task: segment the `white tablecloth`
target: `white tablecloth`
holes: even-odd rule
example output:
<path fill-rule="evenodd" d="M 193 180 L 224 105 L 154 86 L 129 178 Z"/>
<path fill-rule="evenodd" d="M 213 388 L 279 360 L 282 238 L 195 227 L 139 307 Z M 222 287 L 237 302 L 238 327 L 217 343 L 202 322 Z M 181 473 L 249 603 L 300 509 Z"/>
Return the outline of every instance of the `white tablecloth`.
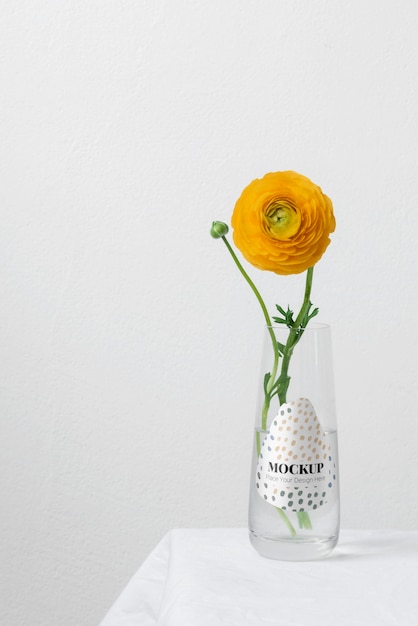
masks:
<path fill-rule="evenodd" d="M 246 529 L 197 529 L 193 530 L 174 530 L 167 534 L 139 569 L 99 626 L 306 626 L 418 626 L 418 531 L 342 531 L 338 547 L 328 558 L 319 561 L 295 562 L 270 561 L 259 556 L 250 545 Z"/>

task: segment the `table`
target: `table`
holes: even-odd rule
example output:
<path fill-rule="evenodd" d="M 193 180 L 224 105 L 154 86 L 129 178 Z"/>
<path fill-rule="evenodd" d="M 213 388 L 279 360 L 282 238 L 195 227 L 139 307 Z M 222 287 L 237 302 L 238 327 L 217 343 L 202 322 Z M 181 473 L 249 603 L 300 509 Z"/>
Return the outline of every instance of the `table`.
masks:
<path fill-rule="evenodd" d="M 273 561 L 260 557 L 250 545 L 247 529 L 179 529 L 168 532 L 133 577 L 99 626 L 351 626 L 416 626 L 418 622 L 418 531 L 373 530 L 369 531 L 342 531 L 338 546 L 330 556 L 320 561 L 294 562 Z"/>

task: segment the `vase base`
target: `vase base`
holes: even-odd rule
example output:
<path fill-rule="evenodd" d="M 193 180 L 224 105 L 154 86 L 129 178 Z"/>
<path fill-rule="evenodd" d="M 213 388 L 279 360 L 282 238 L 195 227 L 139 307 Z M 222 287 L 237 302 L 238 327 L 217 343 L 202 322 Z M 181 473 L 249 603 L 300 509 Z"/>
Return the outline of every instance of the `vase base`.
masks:
<path fill-rule="evenodd" d="M 338 536 L 334 536 L 326 538 L 319 537 L 315 538 L 309 538 L 305 537 L 289 539 L 281 538 L 272 538 L 264 537 L 250 530 L 249 532 L 250 542 L 260 556 L 274 560 L 293 561 L 306 561 L 322 559 L 330 554 L 335 547 L 338 541 Z"/>

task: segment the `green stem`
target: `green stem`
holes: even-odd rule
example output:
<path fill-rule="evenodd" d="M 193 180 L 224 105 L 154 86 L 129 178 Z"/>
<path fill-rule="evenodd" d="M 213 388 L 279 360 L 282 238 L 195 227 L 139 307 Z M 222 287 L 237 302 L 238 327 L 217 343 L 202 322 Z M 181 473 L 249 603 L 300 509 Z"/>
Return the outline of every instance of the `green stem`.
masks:
<path fill-rule="evenodd" d="M 261 441 L 260 432 L 257 428 L 256 433 L 256 444 L 257 458 L 259 458 L 261 450 Z"/>
<path fill-rule="evenodd" d="M 225 236 L 221 236 L 237 267 L 251 288 L 259 303 L 263 313 L 271 340 L 274 354 L 274 362 L 270 378 L 267 386 L 262 413 L 262 430 L 266 431 L 267 425 L 268 410 L 270 405 L 270 392 L 275 380 L 277 374 L 279 359 L 279 349 L 275 334 L 273 329 L 271 320 L 264 302 L 258 290 L 253 282 L 244 269 L 231 246 Z M 286 514 L 282 509 L 275 507 L 280 516 L 287 527 L 292 537 L 296 537 L 296 531 Z M 259 457 L 261 449 L 260 431 L 256 430 L 256 442 L 257 456 Z"/>
<path fill-rule="evenodd" d="M 277 511 L 286 525 L 293 539 L 296 535 L 296 531 L 286 514 L 283 510 L 277 507 L 275 507 Z"/>
<path fill-rule="evenodd" d="M 234 251 L 224 235 L 222 238 L 226 246 L 239 270 L 251 288 L 255 295 L 259 303 L 264 315 L 270 334 L 273 343 L 277 348 L 277 342 L 274 333 L 271 328 L 271 320 L 269 315 L 265 304 L 258 290 L 253 282 L 241 264 Z"/>
<path fill-rule="evenodd" d="M 262 310 L 267 326 L 268 331 L 272 342 L 274 357 L 273 367 L 269 381 L 267 385 L 267 390 L 262 411 L 262 429 L 266 431 L 268 412 L 270 404 L 270 395 L 269 393 L 274 383 L 278 369 L 279 357 L 279 349 L 275 334 L 272 327 L 272 323 L 265 304 L 259 292 L 254 283 L 244 269 L 231 246 L 225 236 L 221 236 L 237 267 L 249 285 L 256 297 Z"/>
<path fill-rule="evenodd" d="M 290 378 L 288 372 L 290 361 L 294 348 L 302 336 L 305 329 L 300 326 L 309 309 L 310 305 L 310 296 L 312 287 L 313 271 L 313 267 L 307 269 L 304 299 L 302 306 L 289 334 L 288 338 L 283 351 L 283 357 L 280 378 L 282 382 L 281 382 L 278 393 L 280 404 L 286 403 L 286 396 L 290 381 Z"/>
<path fill-rule="evenodd" d="M 304 300 L 299 313 L 290 331 L 287 342 L 283 349 L 283 357 L 280 378 L 281 381 L 278 393 L 280 404 L 285 403 L 290 380 L 288 372 L 291 357 L 293 353 L 293 349 L 300 339 L 305 329 L 301 327 L 301 323 L 309 311 L 310 303 L 310 295 L 312 286 L 313 270 L 313 266 L 307 270 Z M 267 384 L 262 414 L 261 426 L 264 432 L 267 427 L 267 420 L 271 397 L 270 393 L 275 381 L 278 369 L 279 359 L 280 354 L 279 347 L 266 306 L 258 290 L 253 282 L 244 269 L 231 246 L 225 236 L 221 236 L 238 269 L 249 285 L 257 299 L 262 310 L 273 347 L 274 359 L 273 367 Z M 292 537 L 296 537 L 296 531 L 285 512 L 281 508 L 275 507 L 289 531 Z M 311 529 L 311 524 L 308 512 L 297 513 L 300 528 Z M 260 432 L 256 431 L 256 442 L 257 456 L 260 456 L 261 446 Z"/>
<path fill-rule="evenodd" d="M 302 322 L 309 311 L 310 303 L 310 296 L 312 287 L 313 271 L 313 266 L 307 270 L 304 300 L 302 306 L 290 332 L 285 346 L 283 352 L 283 357 L 280 377 L 281 381 L 278 394 L 281 405 L 286 403 L 286 396 L 290 381 L 288 370 L 291 358 L 294 348 L 302 336 L 305 329 L 301 327 Z M 297 514 L 300 529 L 312 529 L 309 513 L 300 511 Z"/>
<path fill-rule="evenodd" d="M 299 526 L 302 530 L 304 528 L 310 530 L 312 529 L 311 519 L 310 521 L 309 513 L 304 511 L 301 511 L 297 512 L 298 522 L 299 520 Z"/>

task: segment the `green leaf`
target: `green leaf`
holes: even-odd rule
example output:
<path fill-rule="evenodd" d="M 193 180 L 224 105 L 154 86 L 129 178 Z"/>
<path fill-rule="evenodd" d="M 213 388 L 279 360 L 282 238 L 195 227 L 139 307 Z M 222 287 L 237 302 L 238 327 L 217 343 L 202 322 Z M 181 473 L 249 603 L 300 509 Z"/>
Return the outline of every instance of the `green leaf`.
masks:
<path fill-rule="evenodd" d="M 316 316 L 319 312 L 319 308 L 315 308 L 309 316 L 309 320 Z"/>
<path fill-rule="evenodd" d="M 285 345 L 279 342 L 277 342 L 277 344 L 279 351 L 279 352 L 282 357 L 284 352 L 285 346 Z"/>
<path fill-rule="evenodd" d="M 271 373 L 269 372 L 267 372 L 264 377 L 263 388 L 264 386 L 264 392 L 266 396 L 267 394 L 267 386 L 271 377 Z"/>
<path fill-rule="evenodd" d="M 276 304 L 276 309 L 280 312 L 283 317 L 274 317 L 273 319 L 276 323 L 283 324 L 287 325 L 288 328 L 292 328 L 294 325 L 293 312 L 288 305 L 287 311 L 285 311 L 281 306 L 277 305 Z"/>
<path fill-rule="evenodd" d="M 285 318 L 286 314 L 286 313 L 284 309 L 278 305 L 276 305 L 276 308 Z"/>
<path fill-rule="evenodd" d="M 286 319 L 279 318 L 277 317 L 273 317 L 272 320 L 279 324 L 283 324 L 287 325 L 287 323 Z"/>

